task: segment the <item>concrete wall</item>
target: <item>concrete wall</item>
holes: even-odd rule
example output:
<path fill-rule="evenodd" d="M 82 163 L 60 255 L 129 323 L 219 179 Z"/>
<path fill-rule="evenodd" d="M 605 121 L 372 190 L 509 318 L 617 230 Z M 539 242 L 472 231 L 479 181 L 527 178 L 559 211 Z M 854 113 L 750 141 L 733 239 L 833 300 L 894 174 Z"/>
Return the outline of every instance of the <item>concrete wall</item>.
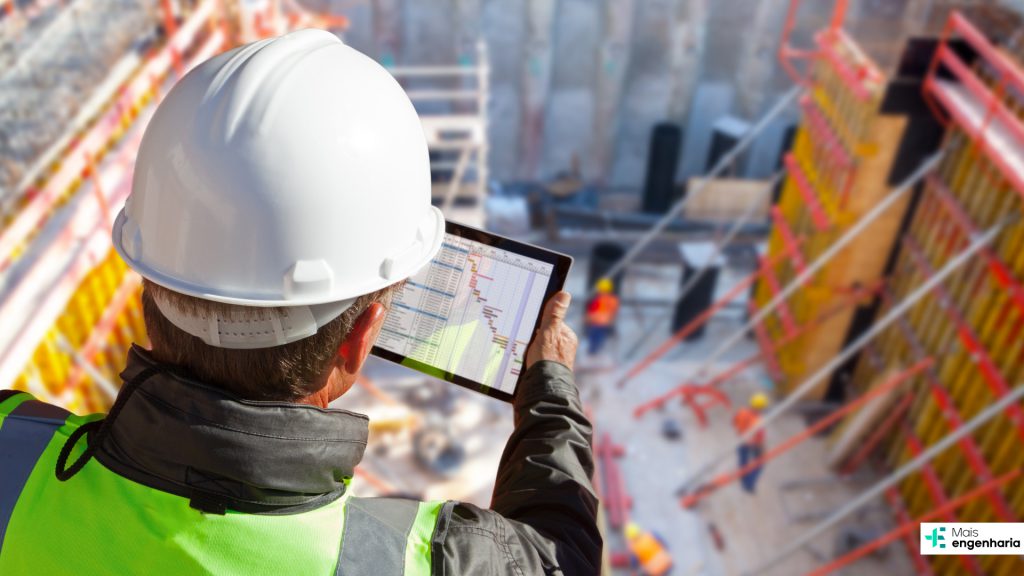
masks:
<path fill-rule="evenodd" d="M 472 58 L 475 38 L 480 36 L 488 43 L 492 67 L 492 95 L 490 104 L 491 174 L 498 180 L 546 179 L 569 167 L 573 155 L 579 156 L 585 177 L 616 186 L 639 187 L 643 179 L 651 126 L 664 120 L 682 123 L 686 129 L 679 179 L 701 173 L 707 156 L 708 127 L 722 115 L 730 114 L 752 122 L 791 84 L 776 62 L 776 53 L 789 0 L 371 0 L 308 0 L 328 3 L 332 10 L 348 15 L 353 23 L 345 41 L 382 61 L 403 64 L 444 64 Z M 779 139 L 790 118 L 773 125 L 744 161 L 741 173 L 762 177 L 771 172 Z M 856 29 L 857 20 L 884 13 L 898 24 L 909 0 L 853 0 L 849 22 Z M 800 24 L 794 43 L 810 42 L 810 31 L 826 23 L 831 13 L 831 2 L 805 0 L 801 5 Z"/>

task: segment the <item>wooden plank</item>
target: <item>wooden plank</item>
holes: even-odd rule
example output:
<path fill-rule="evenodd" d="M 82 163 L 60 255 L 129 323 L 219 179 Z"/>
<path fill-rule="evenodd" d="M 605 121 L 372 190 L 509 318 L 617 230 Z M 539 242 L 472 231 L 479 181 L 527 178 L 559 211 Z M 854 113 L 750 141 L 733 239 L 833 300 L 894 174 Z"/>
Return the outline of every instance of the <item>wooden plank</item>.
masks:
<path fill-rule="evenodd" d="M 751 205 L 755 206 L 752 219 L 767 219 L 771 200 L 771 189 L 767 180 L 728 178 L 715 179 L 708 182 L 706 178 L 696 177 L 688 180 L 688 189 L 695 190 L 707 184 L 700 193 L 690 197 L 683 211 L 687 218 L 706 220 L 726 221 L 739 219 L 749 210 Z"/>

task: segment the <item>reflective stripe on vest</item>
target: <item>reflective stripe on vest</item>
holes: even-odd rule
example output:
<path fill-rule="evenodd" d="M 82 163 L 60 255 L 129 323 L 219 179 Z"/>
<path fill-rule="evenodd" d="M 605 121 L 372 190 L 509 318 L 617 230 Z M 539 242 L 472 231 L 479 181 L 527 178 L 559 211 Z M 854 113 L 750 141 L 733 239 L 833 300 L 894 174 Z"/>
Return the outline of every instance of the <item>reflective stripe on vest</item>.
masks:
<path fill-rule="evenodd" d="M 431 547 L 430 540 L 437 522 L 440 507 L 434 503 L 392 498 L 350 498 L 346 506 L 345 529 L 335 576 L 369 574 L 417 576 L 430 574 Z"/>
<path fill-rule="evenodd" d="M 6 532 L 18 500 L 31 473 L 56 431 L 67 419 L 69 412 L 61 408 L 34 400 L 27 394 L 15 394 L 3 401 L 8 415 L 0 420 L 0 553 L 3 549 Z"/>
<path fill-rule="evenodd" d="M 107 574 L 112 573 L 155 573 L 172 566 L 175 574 L 342 574 L 346 576 L 428 576 L 441 558 L 438 536 L 445 530 L 452 503 L 344 497 L 319 508 L 294 514 L 260 515 L 229 512 L 225 515 L 205 514 L 189 507 L 189 499 L 148 487 L 118 475 L 93 459 L 74 478 L 62 483 L 54 477 L 54 463 L 65 440 L 76 427 L 99 416 L 80 417 L 31 399 L 26 393 L 0 398 L 0 529 L 7 527 L 6 540 L 0 540 L 0 574 L 45 573 Z M 74 460 L 84 448 L 85 440 L 79 442 L 69 460 Z M 59 551 L 75 550 L 74 556 Z"/>

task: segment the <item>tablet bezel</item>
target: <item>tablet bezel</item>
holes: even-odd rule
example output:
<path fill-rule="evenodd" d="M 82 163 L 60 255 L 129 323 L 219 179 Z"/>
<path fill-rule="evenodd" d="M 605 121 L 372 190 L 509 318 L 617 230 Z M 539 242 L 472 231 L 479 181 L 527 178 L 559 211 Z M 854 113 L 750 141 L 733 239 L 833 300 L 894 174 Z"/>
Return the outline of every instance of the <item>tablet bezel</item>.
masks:
<path fill-rule="evenodd" d="M 553 270 L 548 282 L 537 319 L 535 319 L 532 333 L 527 350 L 535 338 L 540 315 L 552 295 L 563 288 L 573 262 L 572 257 L 530 244 L 503 237 L 478 229 L 446 220 L 445 235 L 449 234 L 553 265 Z M 424 363 L 380 347 L 375 344 L 371 351 L 373 355 L 410 368 L 416 371 L 507 402 L 512 402 L 526 371 L 522 370 L 511 394 L 470 379 Z"/>

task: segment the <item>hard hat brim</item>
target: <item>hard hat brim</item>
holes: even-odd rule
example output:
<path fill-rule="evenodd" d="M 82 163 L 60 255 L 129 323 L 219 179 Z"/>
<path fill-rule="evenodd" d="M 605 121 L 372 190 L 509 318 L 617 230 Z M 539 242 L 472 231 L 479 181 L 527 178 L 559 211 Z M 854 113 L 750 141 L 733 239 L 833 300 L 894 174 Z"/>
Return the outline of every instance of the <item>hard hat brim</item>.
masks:
<path fill-rule="evenodd" d="M 174 277 L 146 265 L 143 259 L 131 255 L 131 251 L 125 245 L 127 216 L 124 208 L 118 213 L 112 228 L 112 242 L 116 251 L 127 264 L 144 278 L 175 292 L 206 300 L 242 306 L 267 307 L 311 306 L 349 300 L 379 290 L 412 276 L 431 261 L 440 249 L 445 235 L 445 219 L 439 208 L 431 205 L 424 215 L 420 228 L 422 232 L 417 241 L 402 251 L 388 274 L 379 276 L 376 281 L 368 282 L 357 290 L 337 289 L 330 294 L 310 297 L 297 296 L 290 298 L 262 298 L 257 295 L 247 295 L 238 290 L 211 291 L 209 286 L 200 286 Z"/>

